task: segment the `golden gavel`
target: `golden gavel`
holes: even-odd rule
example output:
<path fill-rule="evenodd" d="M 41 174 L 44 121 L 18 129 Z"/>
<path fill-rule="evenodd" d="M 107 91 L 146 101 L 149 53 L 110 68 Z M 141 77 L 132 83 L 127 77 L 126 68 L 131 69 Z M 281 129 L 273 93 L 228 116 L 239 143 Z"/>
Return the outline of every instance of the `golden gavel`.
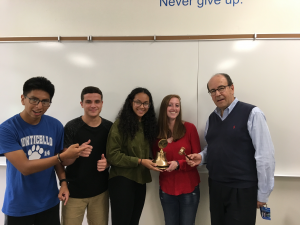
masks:
<path fill-rule="evenodd" d="M 178 153 L 180 154 L 178 155 L 185 155 L 185 157 L 187 157 L 190 161 L 191 159 L 191 158 L 187 156 L 185 152 L 185 148 L 183 147 L 182 146 Z"/>

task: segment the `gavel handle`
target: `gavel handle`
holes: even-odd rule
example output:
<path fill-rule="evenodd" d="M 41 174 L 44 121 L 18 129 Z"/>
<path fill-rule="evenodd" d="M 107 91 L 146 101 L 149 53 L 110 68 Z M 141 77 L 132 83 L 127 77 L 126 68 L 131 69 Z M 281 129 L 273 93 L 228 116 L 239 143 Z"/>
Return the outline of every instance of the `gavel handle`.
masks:
<path fill-rule="evenodd" d="M 184 155 L 190 160 L 192 160 L 189 156 L 188 157 L 184 151 Z"/>

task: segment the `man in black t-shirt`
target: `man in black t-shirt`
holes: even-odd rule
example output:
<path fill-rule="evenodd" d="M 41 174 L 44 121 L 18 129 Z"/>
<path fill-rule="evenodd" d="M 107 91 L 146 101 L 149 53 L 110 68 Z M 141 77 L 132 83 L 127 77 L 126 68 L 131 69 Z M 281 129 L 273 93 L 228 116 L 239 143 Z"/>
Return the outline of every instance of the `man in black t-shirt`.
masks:
<path fill-rule="evenodd" d="M 69 185 L 70 197 L 68 203 L 62 208 L 62 220 L 64 225 L 81 225 L 84 217 L 85 210 L 87 210 L 87 219 L 89 224 L 98 225 L 108 225 L 109 198 L 108 191 L 108 168 L 109 166 L 105 157 L 107 137 L 113 123 L 99 116 L 103 105 L 103 96 L 99 88 L 90 86 L 83 89 L 81 95 L 81 106 L 84 110 L 84 115 L 74 119 L 68 122 L 65 127 L 64 148 L 67 148 L 74 143 L 78 143 L 82 146 L 88 145 L 92 146 L 92 151 L 84 150 L 76 160 L 67 160 L 62 163 L 66 166 L 66 175 Z"/>

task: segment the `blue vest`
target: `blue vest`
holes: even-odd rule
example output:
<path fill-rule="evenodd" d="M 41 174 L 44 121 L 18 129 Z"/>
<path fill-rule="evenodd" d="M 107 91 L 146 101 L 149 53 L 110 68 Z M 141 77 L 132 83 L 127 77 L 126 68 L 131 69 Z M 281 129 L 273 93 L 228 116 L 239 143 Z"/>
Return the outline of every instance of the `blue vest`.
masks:
<path fill-rule="evenodd" d="M 209 175 L 210 179 L 228 186 L 236 188 L 248 188 L 257 185 L 257 178 L 256 161 L 254 157 L 255 151 L 247 126 L 247 121 L 252 110 L 255 106 L 238 101 L 236 105 L 224 121 L 222 121 L 218 115 L 214 111 L 209 118 L 209 126 L 206 137 L 208 145 L 207 154 L 207 167 L 209 171 Z"/>

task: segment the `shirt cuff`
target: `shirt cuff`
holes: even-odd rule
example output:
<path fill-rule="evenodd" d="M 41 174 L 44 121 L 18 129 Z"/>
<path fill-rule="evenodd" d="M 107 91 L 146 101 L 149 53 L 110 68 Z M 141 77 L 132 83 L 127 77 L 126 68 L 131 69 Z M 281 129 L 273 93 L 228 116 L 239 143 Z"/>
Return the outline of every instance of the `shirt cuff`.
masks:
<path fill-rule="evenodd" d="M 257 200 L 257 201 L 267 203 L 268 201 L 268 200 L 270 193 L 261 193 L 258 189 Z"/>
<path fill-rule="evenodd" d="M 198 153 L 202 156 L 202 160 L 200 164 L 197 166 L 201 166 L 204 165 L 205 161 L 204 160 L 204 156 L 203 152 Z"/>

